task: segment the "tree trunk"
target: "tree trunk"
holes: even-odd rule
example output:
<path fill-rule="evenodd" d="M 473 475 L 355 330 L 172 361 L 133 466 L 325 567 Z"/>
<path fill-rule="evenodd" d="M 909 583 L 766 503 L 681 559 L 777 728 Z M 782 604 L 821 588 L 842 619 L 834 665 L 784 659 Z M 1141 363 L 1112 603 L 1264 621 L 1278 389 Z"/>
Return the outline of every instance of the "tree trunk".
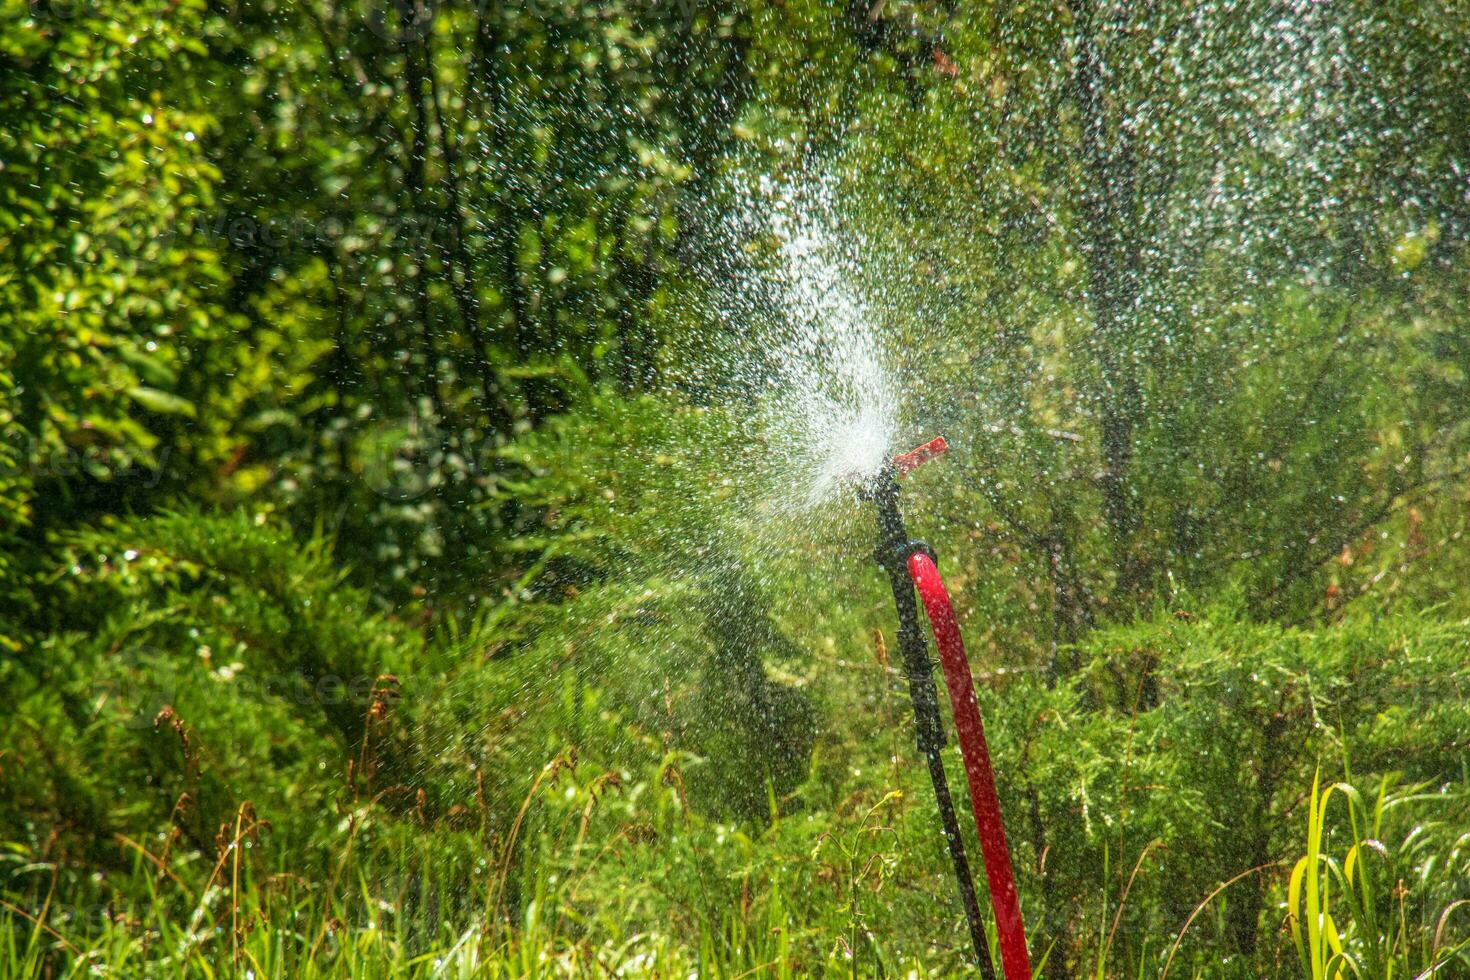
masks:
<path fill-rule="evenodd" d="M 405 79 L 408 89 L 406 94 L 414 111 L 414 115 L 408 159 L 404 168 L 410 207 L 409 230 L 413 238 L 411 249 L 414 263 L 413 290 L 415 313 L 420 322 L 422 354 L 424 361 L 424 387 L 436 413 L 435 426 L 442 426 L 446 421 L 439 381 L 439 363 L 441 355 L 438 340 L 437 318 L 429 293 L 429 254 L 421 222 L 429 211 L 426 195 L 427 185 L 428 122 L 423 101 L 426 77 L 423 65 L 411 46 L 406 53 Z"/>
<path fill-rule="evenodd" d="M 1131 473 L 1135 432 L 1143 411 L 1135 319 L 1139 295 L 1138 248 L 1126 230 L 1136 225 L 1136 168 L 1125 133 L 1110 135 L 1104 95 L 1106 67 L 1096 31 L 1094 0 L 1071 0 L 1075 43 L 1073 85 L 1081 121 L 1080 161 L 1083 172 L 1081 250 L 1087 263 L 1090 301 L 1094 316 L 1092 348 L 1101 374 L 1101 388 L 1098 399 L 1103 463 L 1101 482 L 1106 519 L 1113 541 L 1118 596 L 1125 601 L 1136 599 L 1147 575 L 1136 549 L 1141 522 L 1139 503 Z"/>

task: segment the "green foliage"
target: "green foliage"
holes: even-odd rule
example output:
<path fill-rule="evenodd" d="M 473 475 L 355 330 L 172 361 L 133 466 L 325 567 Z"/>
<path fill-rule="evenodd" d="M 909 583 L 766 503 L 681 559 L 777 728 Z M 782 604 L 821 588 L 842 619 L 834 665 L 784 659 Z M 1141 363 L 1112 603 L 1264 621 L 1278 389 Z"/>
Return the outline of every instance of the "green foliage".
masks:
<path fill-rule="evenodd" d="M 680 188 L 709 176 L 743 75 L 738 12 L 635 3 L 506 5 L 477 3 L 314 3 L 247 3 L 216 12 L 203 29 L 213 60 L 201 76 L 237 97 L 222 101 L 216 152 L 224 187 L 214 226 L 234 270 L 239 310 L 253 326 L 323 353 L 273 407 L 285 412 L 250 430 L 251 484 L 285 499 L 304 530 L 322 513 L 340 515 L 341 549 L 365 581 L 396 583 L 395 598 L 425 587 L 448 603 L 474 602 L 525 573 L 497 545 L 520 530 L 514 508 L 494 508 L 495 455 L 513 436 L 568 405 L 587 380 L 627 391 L 653 387 L 665 359 L 664 340 L 653 328 L 675 273 Z M 375 449 L 407 428 L 422 442 L 406 484 L 391 475 L 400 461 Z"/>
<path fill-rule="evenodd" d="M 590 682 L 611 692 L 618 703 L 639 705 L 642 725 L 675 745 L 721 760 L 717 771 L 694 781 L 695 796 L 752 817 L 770 813 L 770 793 L 783 798 L 801 781 L 810 749 L 811 710 L 802 694 L 768 678 L 762 662 L 796 661 L 799 652 L 770 617 L 771 598 L 743 552 L 735 517 L 750 497 L 727 468 L 720 448 L 736 437 L 730 419 L 717 412 L 656 398 L 625 399 L 593 396 L 578 415 L 555 419 L 499 454 L 509 468 L 497 492 L 536 515 L 538 531 L 522 535 L 514 544 L 535 558 L 510 597 L 493 615 L 505 637 L 528 635 L 529 652 L 521 654 L 546 689 Z M 523 699 L 534 687 L 528 682 L 520 686 Z M 548 672 L 548 661 L 565 666 Z"/>
<path fill-rule="evenodd" d="M 988 514 L 1035 565 L 1053 565 L 1063 598 L 1057 639 L 1067 643 L 1091 622 L 1131 617 L 1180 584 L 1205 591 L 1244 577 L 1264 614 L 1292 618 L 1320 610 L 1323 561 L 1363 540 L 1395 510 L 1458 485 L 1466 449 L 1462 300 L 1463 252 L 1464 201 L 1448 175 L 1430 176 L 1398 140 L 1422 132 L 1429 155 L 1461 156 L 1468 132 L 1442 95 L 1465 81 L 1466 59 L 1432 54 L 1446 35 L 1465 28 L 1461 15 L 1385 7 L 1319 9 L 1276 38 L 1263 5 L 1191 4 L 1119 9 L 1079 0 L 1065 6 L 1026 3 L 945 13 L 914 5 L 878 23 L 955 67 L 859 87 L 871 104 L 834 160 L 846 196 L 866 203 L 853 217 L 878 252 L 904 228 L 874 287 L 897 331 L 919 346 L 920 417 L 941 419 L 972 445 L 970 482 L 985 491 Z M 1384 91 L 1432 63 L 1429 83 L 1413 87 L 1419 112 L 1381 129 Z M 1322 73 L 1351 64 L 1327 114 L 1313 100 Z M 833 89 L 850 90 L 840 59 L 826 62 Z M 1309 46 L 1312 53 L 1287 58 L 1275 44 Z M 809 107 L 818 120 L 830 114 L 819 98 Z"/>
<path fill-rule="evenodd" d="M 21 381 L 10 394 L 13 418 L 25 440 L 24 475 L 61 480 L 78 470 L 96 479 L 114 479 L 131 469 L 158 469 L 162 434 L 180 420 L 197 416 L 199 390 L 189 384 L 192 369 L 207 345 L 228 338 L 232 325 L 219 305 L 219 287 L 226 277 L 218 255 L 185 230 L 210 212 L 219 175 L 204 149 L 214 121 L 188 101 L 174 100 L 180 76 L 160 71 L 166 61 L 187 68 L 202 51 L 195 34 L 204 4 L 116 3 L 89 6 L 77 16 L 48 16 L 40 4 L 30 17 L 7 16 L 3 55 L 10 64 L 0 95 L 8 123 L 1 138 L 6 163 L 0 183 L 6 217 L 0 228 L 8 260 L 0 277 L 7 376 Z"/>
<path fill-rule="evenodd" d="M 196 746 L 192 764 L 166 753 L 182 733 L 120 727 L 112 680 L 89 735 L 96 752 L 73 755 L 59 723 L 45 737 L 80 783 L 133 788 L 119 797 L 100 793 L 84 827 L 115 826 L 120 851 L 100 881 L 75 880 L 68 836 L 36 867 L 18 849 L 3 886 L 9 916 L 44 915 L 47 926 L 16 929 L 8 962 L 37 968 L 85 954 L 159 974 L 251 957 L 259 975 L 409 975 L 433 959 L 489 971 L 576 970 L 598 958 L 641 976 L 680 963 L 708 970 L 910 970 L 945 976 L 961 962 L 965 928 L 953 905 L 943 843 L 934 835 L 927 783 L 902 726 L 905 694 L 880 670 L 824 682 L 833 718 L 895 721 L 877 736 L 868 721 L 828 723 L 816 748 L 815 773 L 770 823 L 725 824 L 700 813 L 688 789 L 719 759 L 668 750 L 650 721 L 616 701 L 621 678 L 591 676 L 577 697 L 542 698 L 527 654 L 497 654 L 484 664 L 463 649 L 446 661 L 439 684 L 401 677 L 403 695 L 366 751 L 328 736 L 338 757 L 370 760 L 353 782 L 339 769 L 289 765 L 290 748 L 313 737 L 310 711 L 289 703 L 236 704 L 209 693 L 249 675 L 180 687 L 182 705 L 214 697 L 186 730 Z M 1270 975 L 1292 941 L 1274 927 L 1302 896 L 1291 875 L 1317 762 L 1354 759 L 1349 819 L 1315 827 L 1322 852 L 1356 856 L 1323 862 L 1343 949 L 1367 970 L 1376 957 L 1416 962 L 1462 954 L 1465 866 L 1464 701 L 1445 692 L 1464 684 L 1470 626 L 1404 618 L 1296 632 L 1250 625 L 1227 610 L 1096 634 L 1087 680 L 1053 690 L 1021 676 L 983 697 L 1035 950 L 1054 971 L 1093 962 L 1104 975 Z M 204 803 L 220 788 L 221 837 L 190 844 L 190 814 L 164 810 L 183 784 Z M 409 769 L 428 793 L 391 792 L 387 765 L 404 741 L 426 746 Z M 12 763 L 33 753 L 6 745 L 7 778 L 27 789 L 52 779 Z M 1121 650 L 1160 653 L 1150 672 L 1116 676 Z M 267 757 L 237 736 L 251 725 L 274 733 Z M 1403 734 L 1414 716 L 1434 715 L 1421 742 Z M 259 835 L 234 868 L 229 841 Z M 236 732 L 235 757 L 214 748 L 222 732 Z M 42 912 L 53 876 L 65 900 Z M 270 561 L 256 566 L 267 583 L 283 573 Z M 258 711 L 251 719 L 211 717 L 212 713 Z M 522 698 L 499 700 L 518 681 Z M 1157 703 L 1137 702 L 1152 684 Z"/>
<path fill-rule="evenodd" d="M 1103 916 L 1120 924 L 1110 950 L 1116 964 L 1136 963 L 1166 951 L 1156 937 L 1169 935 L 1216 886 L 1243 874 L 1224 894 L 1217 919 L 1197 922 L 1174 958 L 1205 963 L 1222 948 L 1269 957 L 1272 888 L 1283 878 L 1279 860 L 1296 845 L 1296 813 L 1317 761 L 1351 756 L 1359 773 L 1395 773 L 1399 781 L 1457 788 L 1444 806 L 1462 807 L 1458 789 L 1466 760 L 1464 703 L 1466 623 L 1364 618 L 1313 631 L 1248 624 L 1237 613 L 1217 612 L 1099 632 L 1085 645 L 1081 682 L 1052 692 L 1015 685 L 986 710 L 1005 734 L 997 753 L 1010 798 L 1006 813 L 1032 813 L 1032 820 L 1012 818 L 1037 867 L 1045 850 L 1047 873 L 1034 890 L 1046 898 L 1040 910 L 1051 934 L 1082 941 L 1077 897 L 1104 888 Z M 1442 910 L 1448 899 L 1431 873 L 1409 899 Z M 1430 849 L 1441 860 L 1457 852 L 1452 840 L 1441 840 Z M 1112 869 L 1102 883 L 1098 869 Z"/>
<path fill-rule="evenodd" d="M 15 693 L 22 723 L 7 732 L 7 750 L 21 760 L 6 809 L 9 830 L 40 841 L 55 833 L 61 848 L 95 854 L 113 853 L 119 833 L 137 839 L 172 826 L 184 833 L 191 847 L 205 848 L 245 801 L 268 813 L 285 836 L 304 838 L 342 786 L 367 775 L 346 771 L 355 751 L 367 751 L 373 706 L 398 690 L 385 677 L 415 665 L 422 638 L 410 627 L 373 613 L 367 595 L 344 584 L 323 541 L 302 544 L 278 526 L 242 513 L 220 518 L 185 511 L 65 536 L 47 611 L 54 619 L 48 636 L 4 664 L 7 687 Z"/>

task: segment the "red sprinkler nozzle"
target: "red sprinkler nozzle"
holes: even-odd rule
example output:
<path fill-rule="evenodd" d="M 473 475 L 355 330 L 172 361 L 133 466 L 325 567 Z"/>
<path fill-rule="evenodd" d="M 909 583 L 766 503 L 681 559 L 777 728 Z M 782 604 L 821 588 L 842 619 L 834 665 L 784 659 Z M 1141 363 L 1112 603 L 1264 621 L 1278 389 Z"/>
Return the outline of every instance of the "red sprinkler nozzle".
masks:
<path fill-rule="evenodd" d="M 892 462 L 899 476 L 905 476 L 923 464 L 944 453 L 949 448 L 946 440 L 942 435 L 909 452 L 898 455 L 893 458 Z"/>

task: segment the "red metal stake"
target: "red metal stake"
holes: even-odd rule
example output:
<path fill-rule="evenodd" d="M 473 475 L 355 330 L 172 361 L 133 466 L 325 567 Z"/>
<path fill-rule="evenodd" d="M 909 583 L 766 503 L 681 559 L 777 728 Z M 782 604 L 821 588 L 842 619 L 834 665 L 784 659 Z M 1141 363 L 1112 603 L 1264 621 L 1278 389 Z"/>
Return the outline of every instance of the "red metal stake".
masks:
<path fill-rule="evenodd" d="M 1006 980 L 1031 980 L 1032 975 L 1021 912 L 994 777 L 967 658 L 950 597 L 932 557 L 918 551 L 908 558 L 908 569 L 926 609 L 941 658 L 955 727 L 962 753 L 997 928 L 1002 964 Z"/>

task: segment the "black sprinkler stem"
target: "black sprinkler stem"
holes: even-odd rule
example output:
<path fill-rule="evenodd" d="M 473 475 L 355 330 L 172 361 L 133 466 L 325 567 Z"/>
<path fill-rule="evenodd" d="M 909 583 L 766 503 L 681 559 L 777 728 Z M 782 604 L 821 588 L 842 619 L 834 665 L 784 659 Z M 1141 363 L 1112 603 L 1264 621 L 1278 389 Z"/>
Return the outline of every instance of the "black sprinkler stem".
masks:
<path fill-rule="evenodd" d="M 899 504 L 899 486 L 896 470 L 887 466 L 865 489 L 863 495 L 876 504 L 879 533 L 875 559 L 888 575 L 893 592 L 899 624 L 897 639 L 904 662 L 915 719 L 918 747 L 926 759 L 979 970 L 985 980 L 996 980 L 988 941 L 941 754 L 945 738 L 926 637 L 920 623 L 915 589 L 908 570 L 908 559 L 916 553 L 934 554 L 926 543 L 909 539 Z"/>

